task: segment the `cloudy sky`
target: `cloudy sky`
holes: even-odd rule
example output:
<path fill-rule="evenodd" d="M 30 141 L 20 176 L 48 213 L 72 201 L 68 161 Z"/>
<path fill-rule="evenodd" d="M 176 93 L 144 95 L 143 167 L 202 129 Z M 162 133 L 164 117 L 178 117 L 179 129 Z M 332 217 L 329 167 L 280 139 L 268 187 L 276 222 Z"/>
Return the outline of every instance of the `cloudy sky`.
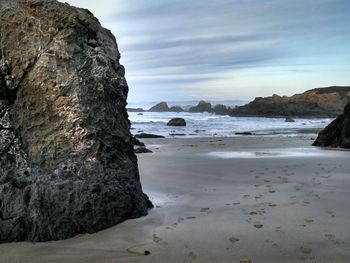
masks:
<path fill-rule="evenodd" d="M 213 99 L 218 100 L 238 99 L 249 100 L 257 96 L 266 96 L 275 93 L 282 95 L 289 95 L 317 87 L 333 85 L 350 85 L 350 0 L 344 0 L 146 0 L 63 0 L 73 5 L 87 8 L 97 16 L 103 26 L 109 28 L 115 34 L 122 57 L 121 63 L 126 67 L 126 75 L 130 90 L 128 102 L 171 100 Z"/>

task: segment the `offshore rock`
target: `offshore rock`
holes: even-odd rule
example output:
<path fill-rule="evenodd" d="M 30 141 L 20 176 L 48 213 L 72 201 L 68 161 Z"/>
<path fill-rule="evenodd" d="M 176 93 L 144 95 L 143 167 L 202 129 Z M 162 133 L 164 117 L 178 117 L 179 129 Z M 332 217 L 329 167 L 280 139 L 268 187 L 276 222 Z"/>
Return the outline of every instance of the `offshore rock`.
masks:
<path fill-rule="evenodd" d="M 257 98 L 246 105 L 237 107 L 231 111 L 231 116 L 248 116 L 271 117 L 302 117 L 306 118 L 313 117 L 336 117 L 342 113 L 345 105 L 350 101 L 350 87 L 344 86 L 333 86 L 331 87 L 312 89 L 300 94 L 296 94 L 291 97 L 274 95 L 269 97 Z"/>
<path fill-rule="evenodd" d="M 203 100 L 201 100 L 197 105 L 190 108 L 189 111 L 190 112 L 195 113 L 212 112 L 212 107 L 211 103 L 207 102 Z"/>
<path fill-rule="evenodd" d="M 181 118 L 174 118 L 170 120 L 169 120 L 167 124 L 167 126 L 186 126 L 186 122 L 185 119 Z"/>
<path fill-rule="evenodd" d="M 136 156 L 134 152 L 128 116 L 125 108 L 128 88 L 124 75 L 124 68 L 119 62 L 120 57 L 115 39 L 109 30 L 104 29 L 88 10 L 76 8 L 53 0 L 0 0 L 1 19 L 0 34 L 0 242 L 20 241 L 24 240 L 41 241 L 67 238 L 82 233 L 90 233 L 110 227 L 126 219 L 146 215 L 151 204 L 141 188 Z"/>
<path fill-rule="evenodd" d="M 314 146 L 331 147 L 350 148 L 350 103 L 344 109 L 344 113 L 339 116 L 324 129 L 320 132 L 317 138 L 313 144 Z"/>

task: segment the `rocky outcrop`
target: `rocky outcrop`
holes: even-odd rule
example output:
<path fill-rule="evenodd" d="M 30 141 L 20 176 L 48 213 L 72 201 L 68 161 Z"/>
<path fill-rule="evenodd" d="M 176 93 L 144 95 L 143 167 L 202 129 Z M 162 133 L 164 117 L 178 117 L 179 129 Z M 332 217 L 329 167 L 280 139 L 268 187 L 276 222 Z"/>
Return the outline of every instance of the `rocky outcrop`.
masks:
<path fill-rule="evenodd" d="M 235 116 L 251 116 L 274 117 L 284 117 L 288 116 L 297 117 L 335 117 L 342 113 L 343 108 L 350 100 L 350 87 L 341 87 L 333 86 L 335 87 L 322 88 L 310 90 L 303 93 L 294 95 L 290 97 L 274 95 L 270 97 L 258 98 L 246 105 L 235 108 L 230 115 Z"/>
<path fill-rule="evenodd" d="M 209 103 L 203 100 L 201 100 L 197 105 L 190 108 L 189 107 L 189 112 L 195 113 L 212 112 L 212 107 L 211 103 Z"/>
<path fill-rule="evenodd" d="M 160 102 L 149 109 L 148 111 L 153 112 L 183 112 L 184 110 L 179 106 L 175 106 L 169 107 L 167 103 L 165 102 Z"/>
<path fill-rule="evenodd" d="M 0 81 L 0 242 L 29 240 L 40 241 L 66 238 L 82 233 L 91 233 L 112 226 L 126 219 L 147 215 L 147 208 L 151 205 L 141 188 L 136 156 L 134 153 L 129 121 L 125 107 L 128 89 L 124 74 L 124 68 L 119 62 L 120 55 L 118 51 L 115 39 L 111 32 L 101 27 L 98 21 L 88 10 L 76 8 L 53 0 L 0 0 L 1 19 L 0 32 L 0 58 L 1 62 Z"/>
<path fill-rule="evenodd" d="M 212 108 L 212 112 L 213 112 L 218 115 L 229 115 L 231 113 L 232 109 L 229 107 L 222 104 L 218 104 L 216 105 Z"/>
<path fill-rule="evenodd" d="M 350 148 L 350 103 L 344 108 L 344 113 L 339 116 L 324 129 L 320 132 L 317 138 L 313 144 L 314 146 L 331 147 Z"/>
<path fill-rule="evenodd" d="M 182 118 L 174 118 L 170 120 L 169 120 L 167 124 L 167 126 L 186 126 L 186 121 Z"/>
<path fill-rule="evenodd" d="M 178 106 L 173 106 L 169 108 L 169 112 L 184 112 L 184 109 L 182 107 Z"/>
<path fill-rule="evenodd" d="M 145 112 L 145 110 L 141 108 L 127 108 L 127 111 L 130 112 Z"/>
<path fill-rule="evenodd" d="M 149 109 L 150 112 L 165 112 L 169 111 L 169 107 L 167 103 L 165 102 L 160 102 Z"/>

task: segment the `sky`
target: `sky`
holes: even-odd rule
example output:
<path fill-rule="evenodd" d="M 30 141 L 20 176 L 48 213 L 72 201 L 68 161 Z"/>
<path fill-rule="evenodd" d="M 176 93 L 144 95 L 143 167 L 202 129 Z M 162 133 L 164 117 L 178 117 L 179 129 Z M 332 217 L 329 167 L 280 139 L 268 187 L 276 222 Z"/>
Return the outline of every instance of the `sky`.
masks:
<path fill-rule="evenodd" d="M 63 0 L 72 5 L 89 9 L 100 21 L 103 26 L 111 30 L 116 37 L 121 56 L 121 63 L 126 67 L 126 76 L 129 86 L 129 103 L 145 101 L 174 101 L 204 99 L 209 100 L 250 100 L 257 97 L 275 94 L 290 95 L 314 88 L 336 85 L 350 85 L 350 0 L 100 0 Z"/>

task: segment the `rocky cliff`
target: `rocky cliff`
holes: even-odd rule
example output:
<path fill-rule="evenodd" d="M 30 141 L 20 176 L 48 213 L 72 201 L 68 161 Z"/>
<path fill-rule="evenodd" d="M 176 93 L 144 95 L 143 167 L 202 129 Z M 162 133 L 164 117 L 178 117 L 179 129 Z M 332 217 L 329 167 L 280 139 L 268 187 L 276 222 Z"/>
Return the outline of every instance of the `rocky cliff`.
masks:
<path fill-rule="evenodd" d="M 319 134 L 316 140 L 313 144 L 314 146 L 331 147 L 350 148 L 350 103 L 344 109 L 344 113 L 339 116 L 332 122 L 323 130 Z"/>
<path fill-rule="evenodd" d="M 301 94 L 297 94 L 290 97 L 274 95 L 270 97 L 258 98 L 246 105 L 235 108 L 230 115 L 235 116 L 251 116 L 274 117 L 284 117 L 288 116 L 301 117 L 335 117 L 342 113 L 344 107 L 350 100 L 350 87 L 341 87 L 333 86 L 335 87 L 320 88 L 307 91 Z"/>
<path fill-rule="evenodd" d="M 109 30 L 104 29 L 88 10 L 76 8 L 53 0 L 0 0 L 1 21 L 0 28 L 0 236 L 0 242 L 27 240 L 41 241 L 66 238 L 81 233 L 90 233 L 109 227 L 126 219 L 145 215 L 150 204 L 141 188 L 136 156 L 133 151 L 132 139 L 129 131 L 130 125 L 125 107 L 128 90 L 127 82 L 124 77 L 124 68 L 119 62 L 120 55 L 114 37 Z"/>

